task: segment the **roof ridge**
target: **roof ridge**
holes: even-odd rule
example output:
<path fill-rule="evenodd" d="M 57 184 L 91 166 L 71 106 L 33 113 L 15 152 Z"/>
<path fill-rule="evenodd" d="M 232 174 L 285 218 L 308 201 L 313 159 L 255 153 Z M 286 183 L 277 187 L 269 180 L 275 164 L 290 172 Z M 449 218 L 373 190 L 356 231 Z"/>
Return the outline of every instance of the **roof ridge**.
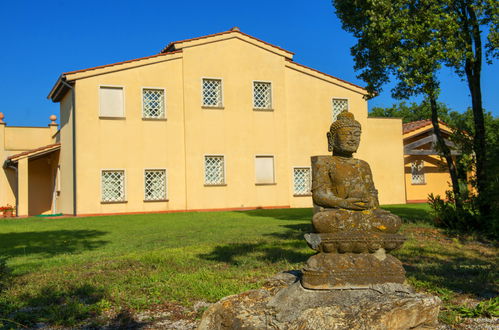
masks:
<path fill-rule="evenodd" d="M 191 38 L 171 42 L 165 47 L 160 51 L 160 54 L 164 52 L 170 47 L 178 43 L 182 43 L 201 39 L 219 36 L 220 35 L 231 33 L 238 33 L 250 38 L 258 41 L 270 46 L 278 49 L 292 55 L 295 55 L 295 53 L 287 50 L 278 46 L 272 44 L 260 39 L 250 35 L 238 30 L 236 30 L 230 29 L 232 30 L 225 31 L 203 36 Z"/>

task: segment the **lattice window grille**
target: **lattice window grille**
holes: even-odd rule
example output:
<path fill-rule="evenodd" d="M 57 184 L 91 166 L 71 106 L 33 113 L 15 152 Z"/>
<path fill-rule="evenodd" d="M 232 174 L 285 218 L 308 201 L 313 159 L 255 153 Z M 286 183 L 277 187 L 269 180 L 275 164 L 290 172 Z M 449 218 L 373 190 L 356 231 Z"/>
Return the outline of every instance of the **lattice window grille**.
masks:
<path fill-rule="evenodd" d="M 124 171 L 102 171 L 102 201 L 107 202 L 116 202 L 125 201 L 125 175 Z"/>
<path fill-rule="evenodd" d="M 165 118 L 165 99 L 164 90 L 158 89 L 143 89 L 143 118 Z"/>
<path fill-rule="evenodd" d="M 145 200 L 151 201 L 156 200 L 165 200 L 167 195 L 166 180 L 166 170 L 146 170 L 144 179 L 145 187 Z"/>
<path fill-rule="evenodd" d="M 332 120 L 335 121 L 340 113 L 344 111 L 348 111 L 348 100 L 346 99 L 333 99 L 332 102 Z"/>
<path fill-rule="evenodd" d="M 311 169 L 309 168 L 294 168 L 294 194 L 297 195 L 307 195 L 311 194 Z"/>
<path fill-rule="evenodd" d="M 222 81 L 218 79 L 203 79 L 203 105 L 207 106 L 222 107 Z"/>
<path fill-rule="evenodd" d="M 205 156 L 205 184 L 212 185 L 220 184 L 224 184 L 224 156 Z"/>
<path fill-rule="evenodd" d="M 411 167 L 412 180 L 412 184 L 425 184 L 424 163 L 424 162 L 420 160 L 418 161 L 412 162 Z"/>
<path fill-rule="evenodd" d="M 263 109 L 271 109 L 272 107 L 271 90 L 271 83 L 267 82 L 254 82 L 254 108 Z"/>

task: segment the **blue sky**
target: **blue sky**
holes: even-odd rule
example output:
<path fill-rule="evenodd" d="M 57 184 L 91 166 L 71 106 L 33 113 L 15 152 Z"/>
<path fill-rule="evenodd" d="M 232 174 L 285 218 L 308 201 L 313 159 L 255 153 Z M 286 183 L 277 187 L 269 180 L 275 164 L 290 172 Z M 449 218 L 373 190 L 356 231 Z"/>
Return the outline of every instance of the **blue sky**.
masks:
<path fill-rule="evenodd" d="M 355 39 L 341 29 L 341 25 L 329 0 L 317 0 L 311 1 L 295 0 L 211 1 L 104 1 L 50 1 L 13 1 L 1 0 L 0 5 L 0 109 L 5 115 L 5 121 L 12 126 L 43 126 L 49 123 L 48 117 L 52 114 L 59 115 L 59 107 L 46 98 L 55 81 L 62 72 L 92 67 L 156 54 L 171 41 L 186 39 L 228 30 L 237 25 L 241 31 L 291 51 L 295 53 L 294 61 L 363 86 L 363 82 L 356 78 L 350 53 L 350 47 L 355 44 Z M 455 110 L 462 111 L 471 105 L 467 85 L 447 69 L 441 73 L 442 89 L 440 100 Z M 499 116 L 499 63 L 491 65 L 484 65 L 482 81 L 484 108 Z M 369 101 L 369 108 L 376 106 L 390 106 L 397 101 L 390 97 L 389 84 L 379 96 Z"/>

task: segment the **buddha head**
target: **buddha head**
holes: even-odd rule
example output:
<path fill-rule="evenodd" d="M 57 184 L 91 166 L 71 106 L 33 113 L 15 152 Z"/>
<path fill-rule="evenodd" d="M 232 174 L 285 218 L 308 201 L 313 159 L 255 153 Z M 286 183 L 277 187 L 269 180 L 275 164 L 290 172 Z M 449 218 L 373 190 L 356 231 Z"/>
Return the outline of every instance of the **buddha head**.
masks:
<path fill-rule="evenodd" d="M 348 111 L 343 111 L 337 116 L 337 120 L 332 123 L 329 131 L 327 134 L 329 151 L 335 152 L 333 153 L 350 155 L 356 152 L 359 146 L 361 131 L 361 126 L 359 122 L 355 120 L 354 115 Z"/>

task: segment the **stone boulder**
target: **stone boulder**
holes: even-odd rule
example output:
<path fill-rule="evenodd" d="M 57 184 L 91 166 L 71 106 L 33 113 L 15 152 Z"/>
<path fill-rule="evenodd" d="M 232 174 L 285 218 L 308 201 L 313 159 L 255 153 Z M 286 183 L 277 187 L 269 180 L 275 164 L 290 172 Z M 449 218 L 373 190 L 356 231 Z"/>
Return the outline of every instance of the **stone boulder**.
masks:
<path fill-rule="evenodd" d="M 280 273 L 267 282 L 262 288 L 223 298 L 206 310 L 198 328 L 203 330 L 224 329 L 308 329 L 313 330 L 328 329 L 431 329 L 437 326 L 437 318 L 441 302 L 438 298 L 430 295 L 414 293 L 410 287 L 401 284 L 389 283 L 374 285 L 366 289 L 328 290 L 311 290 L 303 288 L 299 280 L 299 273 Z"/>

